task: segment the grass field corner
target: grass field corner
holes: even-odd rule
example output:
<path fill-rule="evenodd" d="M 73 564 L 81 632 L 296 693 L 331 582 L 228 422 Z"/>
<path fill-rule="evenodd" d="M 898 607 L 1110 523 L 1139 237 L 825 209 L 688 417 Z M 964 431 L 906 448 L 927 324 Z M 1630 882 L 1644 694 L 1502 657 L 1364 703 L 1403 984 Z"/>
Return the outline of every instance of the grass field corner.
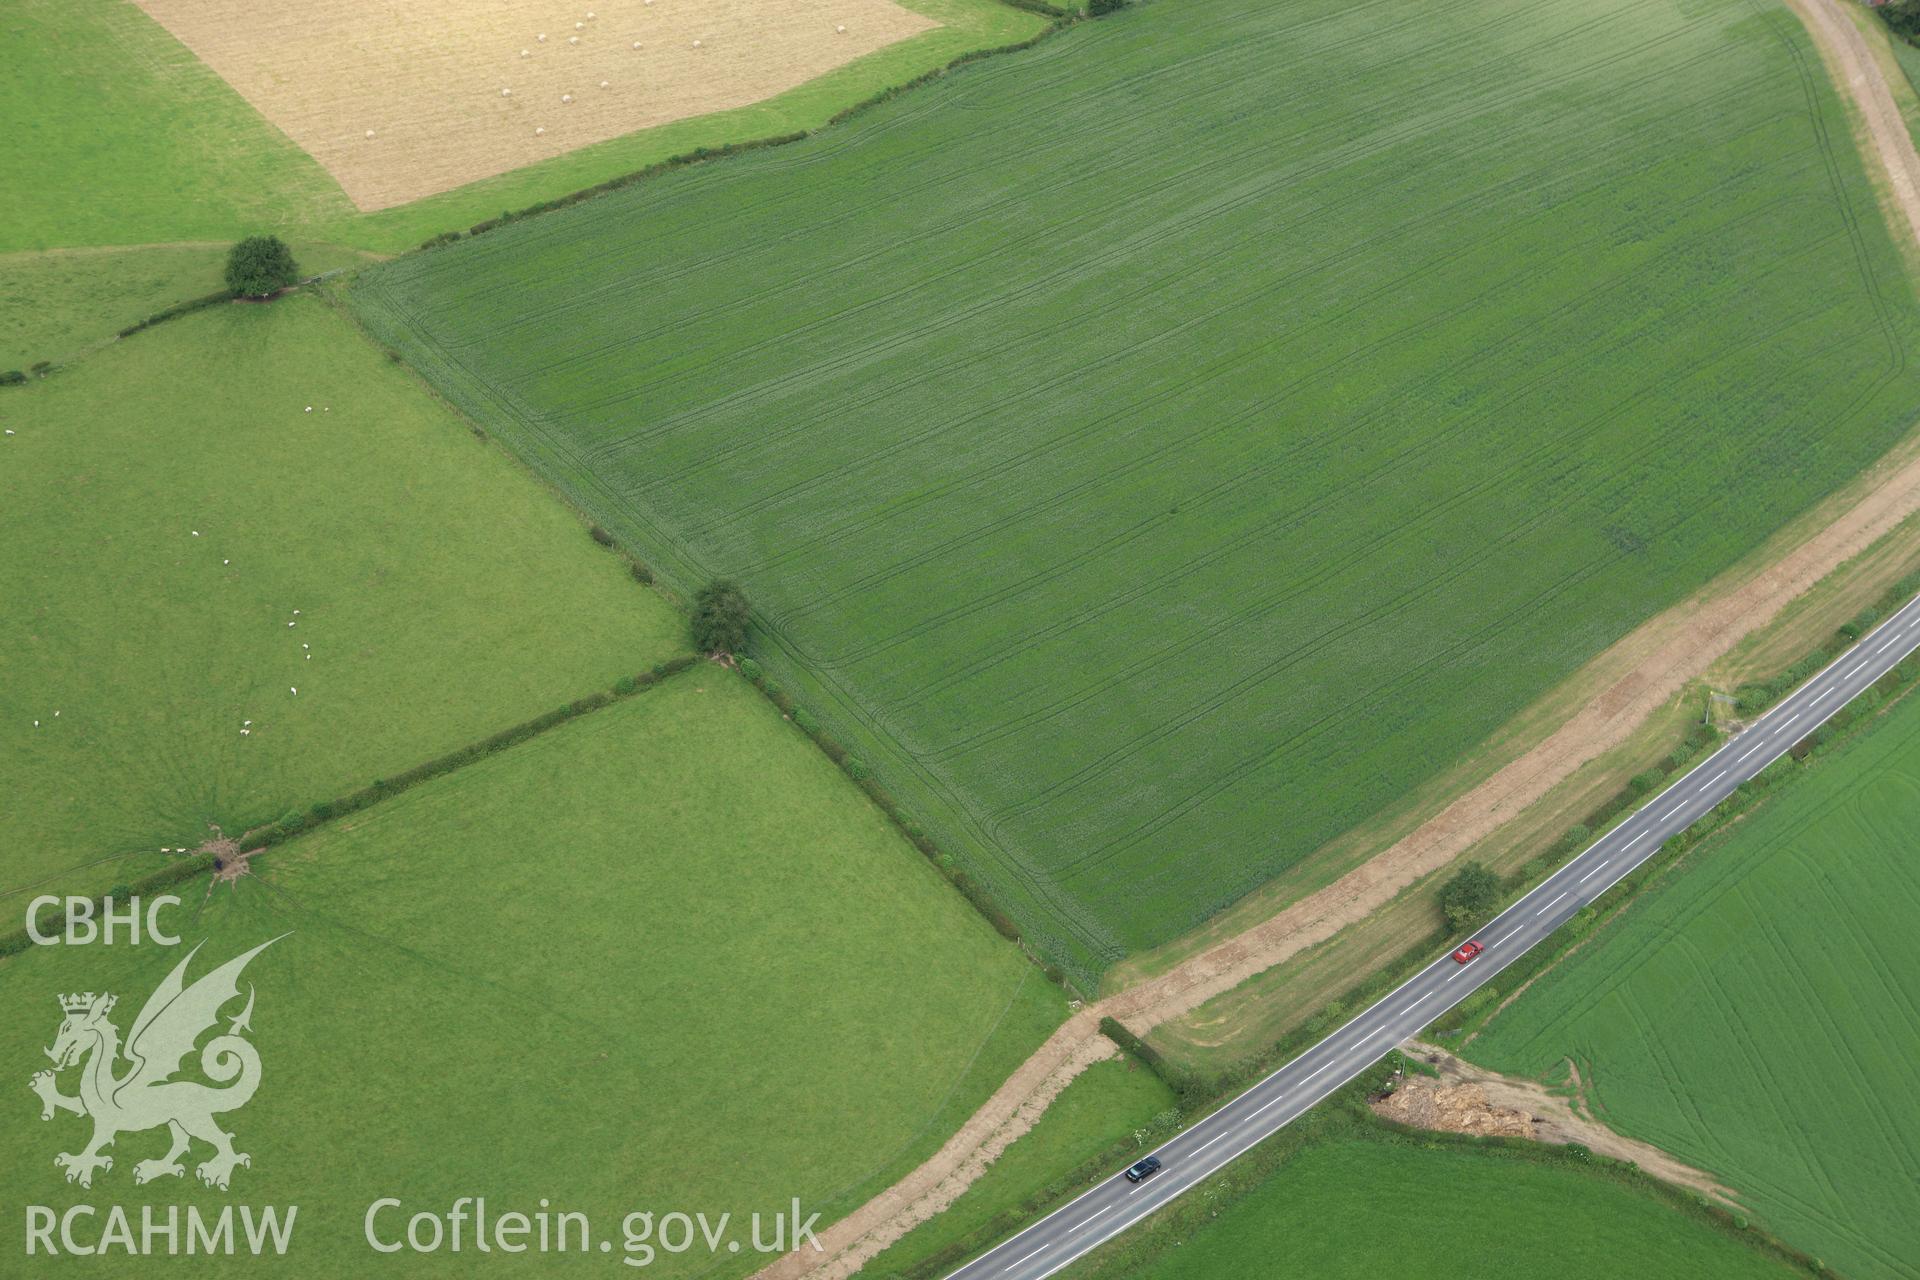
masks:
<path fill-rule="evenodd" d="M 96 893 L 164 864 L 160 850 L 198 846 L 216 823 L 230 836 L 391 775 L 593 692 L 687 649 L 683 621 L 507 456 L 475 439 L 457 418 L 315 296 L 296 295 L 265 306 L 225 304 L 140 334 L 46 380 L 0 392 L 0 599 L 0 793 L 34 800 L 0 807 L 0 906 L 47 886 Z"/>
<path fill-rule="evenodd" d="M 361 1237 L 367 1207 L 389 1195 L 407 1207 L 377 1226 L 397 1235 L 412 1211 L 445 1212 L 458 1196 L 486 1196 L 497 1212 L 543 1205 L 589 1213 L 598 1237 L 618 1242 L 628 1212 L 774 1213 L 795 1197 L 831 1222 L 928 1155 L 1065 1016 L 1064 996 L 974 913 L 831 764 L 734 674 L 704 666 L 270 851 L 250 875 L 192 898 L 176 921 L 187 945 L 205 939 L 194 973 L 277 936 L 246 973 L 258 996 L 252 1034 L 264 1066 L 258 1095 L 229 1121 L 253 1165 L 234 1171 L 234 1199 L 300 1207 L 292 1264 L 303 1277 L 473 1275 L 472 1253 L 376 1255 Z M 40 947 L 0 962 L 0 1049 L 10 1062 L 35 1062 L 60 1020 L 55 995 L 79 988 L 120 993 L 126 1019 L 185 949 Z M 124 1134 L 91 1191 L 64 1183 L 51 1157 L 81 1142 L 84 1122 L 66 1115 L 44 1124 L 30 1103 L 0 1111 L 8 1161 L 0 1193 L 9 1203 L 221 1204 L 228 1198 L 187 1180 L 133 1185 L 132 1164 L 165 1148 L 164 1133 Z M 598 1252 L 490 1258 L 487 1269 L 514 1275 L 609 1274 Z M 743 1274 L 758 1264 L 750 1252 L 734 1258 L 658 1256 L 648 1274 Z M 252 1274 L 254 1258 L 149 1258 L 151 1274 Z M 120 1274 L 112 1257 L 66 1259 L 69 1274 Z"/>

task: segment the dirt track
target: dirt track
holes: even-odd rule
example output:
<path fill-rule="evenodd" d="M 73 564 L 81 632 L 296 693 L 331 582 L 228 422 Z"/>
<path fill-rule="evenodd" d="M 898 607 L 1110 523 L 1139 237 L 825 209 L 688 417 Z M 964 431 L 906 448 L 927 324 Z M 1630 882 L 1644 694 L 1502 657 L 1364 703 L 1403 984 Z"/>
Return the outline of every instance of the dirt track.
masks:
<path fill-rule="evenodd" d="M 1061 1028 L 941 1151 L 899 1184 L 820 1236 L 825 1254 L 788 1255 L 758 1273 L 755 1280 L 789 1280 L 809 1273 L 844 1277 L 925 1218 L 926 1188 L 939 1187 L 939 1206 L 949 1202 L 992 1160 L 983 1143 L 991 1137 L 995 1153 L 1033 1124 L 1046 1104 L 1091 1058 L 1073 1068 L 1080 1042 L 1099 1042 L 1098 1019 L 1111 1014 L 1140 1035 L 1321 941 L 1384 905 L 1406 886 L 1447 864 L 1570 776 L 1583 764 L 1620 744 L 1683 687 L 1777 617 L 1784 607 L 1920 509 L 1920 456 L 1876 467 L 1864 497 L 1763 571 L 1682 604 L 1648 621 L 1600 656 L 1588 669 L 1618 674 L 1565 724 L 1368 863 L 1243 933 L 1196 955 L 1165 974 L 1089 1006 Z M 1882 170 L 1914 243 L 1920 246 L 1920 160 L 1869 48 L 1834 0 L 1786 0 L 1810 32 L 1833 79 L 1863 119 L 1871 146 L 1870 167 Z M 1489 1104 L 1552 1120 L 1562 1138 L 1639 1164 L 1656 1176 L 1729 1200 L 1731 1194 L 1707 1175 L 1583 1117 L 1536 1085 L 1511 1082 L 1460 1064 Z"/>

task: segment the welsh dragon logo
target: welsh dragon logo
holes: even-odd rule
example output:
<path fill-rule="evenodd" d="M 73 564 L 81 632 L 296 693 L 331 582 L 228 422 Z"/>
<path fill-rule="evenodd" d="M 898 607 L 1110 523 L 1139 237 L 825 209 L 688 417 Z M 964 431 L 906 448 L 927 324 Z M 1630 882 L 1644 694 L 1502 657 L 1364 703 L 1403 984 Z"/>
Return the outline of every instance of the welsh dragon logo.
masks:
<path fill-rule="evenodd" d="M 181 1161 L 195 1138 L 213 1147 L 213 1156 L 195 1167 L 199 1179 L 209 1186 L 227 1190 L 234 1167 L 251 1164 L 249 1155 L 235 1150 L 232 1137 L 213 1117 L 239 1109 L 253 1097 L 262 1075 L 258 1050 L 242 1036 L 250 1027 L 255 995 L 249 983 L 245 1007 L 198 1053 L 201 1073 L 224 1088 L 173 1078 L 202 1035 L 218 1023 L 220 1009 L 239 995 L 238 982 L 244 967 L 278 937 L 255 947 L 186 986 L 185 974 L 200 945 L 179 962 L 142 1007 L 122 1048 L 119 1030 L 109 1018 L 118 1000 L 113 994 L 73 994 L 60 997 L 64 1017 L 53 1045 L 45 1051 L 55 1066 L 34 1074 L 29 1086 L 42 1099 L 42 1120 L 51 1120 L 59 1110 L 93 1119 L 93 1137 L 81 1153 L 59 1153 L 53 1160 L 69 1181 L 90 1188 L 95 1171 L 111 1171 L 114 1160 L 103 1152 L 120 1134 L 167 1126 L 172 1146 L 162 1158 L 141 1160 L 133 1167 L 136 1184 L 185 1173 Z M 80 1064 L 78 1096 L 60 1094 L 55 1075 Z M 130 1065 L 116 1074 L 122 1055 Z"/>

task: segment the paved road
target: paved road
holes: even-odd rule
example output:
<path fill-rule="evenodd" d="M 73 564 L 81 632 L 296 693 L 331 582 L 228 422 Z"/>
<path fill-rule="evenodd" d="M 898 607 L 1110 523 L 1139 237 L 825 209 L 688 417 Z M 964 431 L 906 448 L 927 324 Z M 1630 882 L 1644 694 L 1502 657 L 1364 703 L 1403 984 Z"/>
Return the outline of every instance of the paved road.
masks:
<path fill-rule="evenodd" d="M 1050 1275 L 1196 1185 L 1353 1078 L 1512 963 L 1654 853 L 1663 842 L 1696 821 L 1920 646 L 1920 598 L 1916 598 L 1781 703 L 1495 918 L 1474 936 L 1486 946 L 1482 956 L 1462 966 L 1443 954 L 1361 1015 L 1156 1150 L 1164 1169 L 1138 1186 L 1116 1173 L 1069 1204 L 953 1273 L 949 1280 L 1035 1280 Z"/>

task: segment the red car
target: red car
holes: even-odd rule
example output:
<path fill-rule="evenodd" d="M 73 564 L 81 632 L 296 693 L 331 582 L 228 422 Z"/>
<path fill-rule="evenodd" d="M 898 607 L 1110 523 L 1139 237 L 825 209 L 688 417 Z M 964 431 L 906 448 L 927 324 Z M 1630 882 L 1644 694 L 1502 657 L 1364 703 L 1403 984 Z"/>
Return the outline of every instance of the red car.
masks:
<path fill-rule="evenodd" d="M 1479 941 L 1468 941 L 1453 953 L 1453 958 L 1457 963 L 1464 964 L 1469 962 L 1481 954 L 1485 948 Z"/>

